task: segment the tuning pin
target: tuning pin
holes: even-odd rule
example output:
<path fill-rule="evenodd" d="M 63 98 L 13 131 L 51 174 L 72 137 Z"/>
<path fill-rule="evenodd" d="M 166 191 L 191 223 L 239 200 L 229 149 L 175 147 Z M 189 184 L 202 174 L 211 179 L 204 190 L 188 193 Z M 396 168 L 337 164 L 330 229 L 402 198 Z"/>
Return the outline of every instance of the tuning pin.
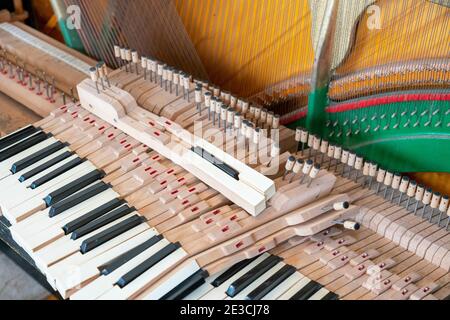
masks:
<path fill-rule="evenodd" d="M 234 128 L 236 131 L 237 135 L 239 135 L 241 126 L 242 124 L 242 118 L 240 113 L 238 112 L 237 111 L 234 115 Z"/>
<path fill-rule="evenodd" d="M 424 195 L 425 190 L 423 185 L 418 185 L 415 192 L 415 202 L 416 200 L 414 211 L 414 215 L 415 215 L 418 209 L 419 204 L 421 201 Z"/>
<path fill-rule="evenodd" d="M 248 150 L 250 150 L 250 146 L 253 136 L 253 124 L 249 121 L 246 122 L 245 137 L 247 142 Z"/>
<path fill-rule="evenodd" d="M 260 118 L 259 122 L 261 127 L 264 128 L 266 124 L 267 118 L 267 114 L 268 110 L 264 108 L 262 110 L 261 108 Z"/>
<path fill-rule="evenodd" d="M 380 174 L 382 175 L 381 179 L 383 180 L 384 178 L 385 170 L 384 170 L 380 168 L 380 170 L 383 172 L 377 174 L 378 170 L 378 165 L 374 163 L 370 163 L 369 172 L 370 179 L 369 180 L 369 185 L 368 187 L 371 191 L 372 183 L 375 177 L 377 178 L 377 183 L 378 181 L 378 174 Z M 379 187 L 380 186 L 376 187 L 379 188 Z"/>
<path fill-rule="evenodd" d="M 242 103 L 242 107 L 241 112 L 242 116 L 245 118 L 249 108 L 249 102 L 247 101 L 243 101 Z"/>
<path fill-rule="evenodd" d="M 202 94 L 202 86 L 199 84 L 198 84 L 195 89 L 194 92 L 194 98 L 196 105 L 197 111 L 201 116 L 201 112 Z"/>
<path fill-rule="evenodd" d="M 301 151 L 301 156 L 303 156 L 304 152 L 305 145 L 308 141 L 308 130 L 307 132 L 304 128 L 300 128 L 300 133 Z"/>
<path fill-rule="evenodd" d="M 328 165 L 328 169 L 332 168 L 331 167 L 332 162 L 334 155 L 335 146 L 333 144 L 329 144 L 327 152 L 327 157 L 329 158 Z"/>
<path fill-rule="evenodd" d="M 296 160 L 294 156 L 289 156 L 285 165 L 285 172 L 284 172 L 282 180 L 285 180 L 286 175 L 290 173 L 294 167 L 295 161 Z"/>
<path fill-rule="evenodd" d="M 247 119 L 250 120 L 254 119 L 255 113 L 255 107 L 252 103 L 249 107 L 249 111 L 247 115 Z"/>
<path fill-rule="evenodd" d="M 312 148 L 315 152 L 313 160 L 315 162 L 317 154 L 319 153 L 320 149 L 320 144 L 321 140 L 319 136 L 315 135 L 313 137 Z"/>
<path fill-rule="evenodd" d="M 370 165 L 372 164 L 368 161 L 365 161 L 363 166 L 362 173 L 363 179 L 362 184 L 362 188 L 365 188 L 365 186 L 367 182 L 367 177 L 369 177 Z"/>
<path fill-rule="evenodd" d="M 222 105 L 223 104 L 221 100 L 218 98 L 216 98 L 215 101 L 215 113 L 217 116 L 218 126 L 220 129 L 221 125 L 221 121 L 220 121 Z"/>
<path fill-rule="evenodd" d="M 137 75 L 139 75 L 138 65 L 139 63 L 139 56 L 137 51 L 136 50 L 132 50 L 131 52 L 132 58 L 132 62 L 134 65 L 136 72 Z"/>
<path fill-rule="evenodd" d="M 424 194 L 422 198 L 422 203 L 423 205 L 421 215 L 422 219 L 425 215 L 425 213 L 426 209 L 431 202 L 431 200 L 433 193 L 431 188 L 426 188 Z"/>
<path fill-rule="evenodd" d="M 302 169 L 302 176 L 300 180 L 300 184 L 303 184 L 304 180 L 308 175 L 310 172 L 314 164 L 312 160 L 311 159 L 307 159 L 309 160 L 306 160 Z"/>
<path fill-rule="evenodd" d="M 217 98 L 213 96 L 212 95 L 210 102 L 210 111 L 213 122 L 213 126 L 215 126 L 216 118 L 216 105 L 217 101 L 216 100 Z"/>
<path fill-rule="evenodd" d="M 237 103 L 238 99 L 234 96 L 232 96 L 234 95 L 230 96 L 230 106 L 232 109 L 236 109 L 237 107 Z"/>
<path fill-rule="evenodd" d="M 300 147 L 301 137 L 302 132 L 302 128 L 301 127 L 297 127 L 295 133 L 295 137 L 294 137 L 296 142 L 297 142 L 296 154 L 297 154 Z"/>
<path fill-rule="evenodd" d="M 392 182 L 391 184 L 392 192 L 390 198 L 390 202 L 392 202 L 393 201 L 396 190 L 398 190 L 400 186 L 401 178 L 401 177 L 400 173 L 395 173 L 393 176 Z"/>
<path fill-rule="evenodd" d="M 204 97 L 204 101 L 205 107 L 208 111 L 208 121 L 211 121 L 212 110 L 211 109 L 211 97 L 212 95 L 210 91 L 205 91 L 203 95 Z"/>
<path fill-rule="evenodd" d="M 338 164 L 341 158 L 342 152 L 342 147 L 338 146 L 335 146 L 334 150 L 334 154 L 333 156 L 335 160 L 335 162 L 333 172 L 337 172 Z"/>
<path fill-rule="evenodd" d="M 433 193 L 430 204 L 431 210 L 430 216 L 429 218 L 429 222 L 431 223 L 433 219 L 434 215 L 436 209 L 438 209 L 441 198 L 441 194 L 438 192 L 434 192 L 436 193 Z"/>
<path fill-rule="evenodd" d="M 126 61 L 126 48 L 120 48 L 120 57 L 122 62 L 121 63 L 122 67 L 124 64 L 125 68 L 126 73 L 128 73 L 128 69 Z"/>
<path fill-rule="evenodd" d="M 340 161 L 343 165 L 342 167 L 342 171 L 341 175 L 344 177 L 345 173 L 345 171 L 347 164 L 349 156 L 349 151 L 345 149 L 343 149 L 341 155 Z"/>
<path fill-rule="evenodd" d="M 184 91 L 187 93 L 185 94 L 187 97 L 187 101 L 190 102 L 190 82 L 191 78 L 190 75 L 186 74 L 184 74 L 183 81 Z"/>
<path fill-rule="evenodd" d="M 309 174 L 309 181 L 307 185 L 307 188 L 309 188 L 312 182 L 317 176 L 320 170 L 320 165 L 315 163 L 311 170 Z"/>
<path fill-rule="evenodd" d="M 293 173 L 290 178 L 289 183 L 291 183 L 293 179 L 301 170 L 304 164 L 304 163 L 303 159 L 297 159 L 295 162 L 293 169 L 292 168 Z"/>
<path fill-rule="evenodd" d="M 273 111 L 269 111 L 267 114 L 266 121 L 267 129 L 270 129 L 272 126 L 274 117 L 274 113 Z"/>
<path fill-rule="evenodd" d="M 169 67 L 167 71 L 167 80 L 169 83 L 169 93 L 172 94 L 173 83 L 174 75 L 174 69 L 173 67 Z M 200 107 L 200 111 L 201 113 L 201 109 Z"/>
<path fill-rule="evenodd" d="M 260 120 L 261 114 L 261 108 L 257 106 L 256 106 L 254 110 L 254 120 L 252 120 L 256 123 L 254 124 L 258 124 Z"/>
<path fill-rule="evenodd" d="M 101 62 L 102 74 L 103 72 L 104 78 L 105 78 L 109 88 L 111 87 L 108 75 L 108 69 L 105 63 L 106 62 Z"/>
<path fill-rule="evenodd" d="M 121 57 L 120 48 L 118 45 L 114 45 L 114 54 L 115 58 L 119 65 L 120 70 L 121 69 L 121 65 L 120 60 Z"/>
<path fill-rule="evenodd" d="M 379 192 L 379 188 L 380 190 L 381 185 L 384 181 L 385 180 L 386 170 L 379 168 L 376 179 L 377 184 L 376 193 L 377 195 Z"/>
<path fill-rule="evenodd" d="M 220 96 L 221 91 L 219 87 L 213 87 L 213 93 L 214 97 L 219 98 Z"/>
<path fill-rule="evenodd" d="M 330 143 L 326 140 L 324 140 L 322 139 L 320 146 L 320 148 L 321 158 L 319 163 L 322 164 L 324 157 L 328 150 L 329 144 Z"/>
<path fill-rule="evenodd" d="M 442 197 L 439 206 L 439 212 L 440 210 L 438 221 L 438 226 L 440 227 L 441 225 L 442 215 L 447 211 L 449 203 L 449 197 L 445 195 L 443 196 Z"/>
<path fill-rule="evenodd" d="M 99 62 L 96 67 L 97 69 L 99 78 L 101 82 L 102 88 L 102 90 L 105 90 L 104 81 L 104 70 L 101 62 Z"/>
<path fill-rule="evenodd" d="M 132 66 L 131 61 L 132 63 L 132 54 L 130 49 L 125 49 L 126 62 L 128 66 L 129 64 L 129 70 L 132 74 L 133 73 Z"/>
<path fill-rule="evenodd" d="M 354 182 L 356 183 L 358 179 L 360 171 L 362 171 L 364 162 L 363 157 L 360 156 L 353 153 L 349 159 L 349 163 L 351 163 L 353 155 L 355 156 L 354 161 L 353 167 L 355 170 Z M 349 179 L 351 179 L 350 173 L 349 175 Z"/>
<path fill-rule="evenodd" d="M 147 63 L 147 58 L 144 56 L 142 56 L 141 59 L 141 66 L 143 70 L 144 78 L 145 81 L 146 79 Z"/>
<path fill-rule="evenodd" d="M 410 179 L 406 176 L 403 176 L 401 180 L 400 187 L 399 185 L 399 190 L 400 194 L 397 203 L 397 205 L 401 205 L 401 203 L 403 200 L 403 195 L 407 192 Z"/>
<path fill-rule="evenodd" d="M 409 210 L 409 206 L 411 199 L 415 196 L 416 192 L 417 185 L 416 181 L 412 180 L 413 181 L 410 181 L 407 191 L 407 197 L 408 197 L 406 205 L 406 210 Z"/>
<path fill-rule="evenodd" d="M 163 80 L 163 74 L 164 64 L 162 63 L 157 63 L 157 75 L 160 81 L 159 80 L 160 84 L 161 89 L 162 88 Z M 182 75 L 182 74 L 180 74 L 180 81 L 181 83 Z"/>
<path fill-rule="evenodd" d="M 345 229 L 351 230 L 355 230 L 355 231 L 360 229 L 360 224 L 354 221 L 348 220 L 335 220 L 337 221 L 332 221 L 336 224 L 342 225 Z"/>
<path fill-rule="evenodd" d="M 235 112 L 230 106 L 227 110 L 227 126 L 229 129 L 231 134 L 233 131 L 233 123 L 235 116 Z M 258 130 L 258 143 L 260 140 L 260 130 L 259 128 L 256 128 L 255 131 L 256 133 L 256 129 Z"/>
<path fill-rule="evenodd" d="M 312 149 L 314 140 L 314 135 L 310 134 L 308 135 L 307 144 L 309 153 L 309 157 L 311 157 L 312 153 Z"/>
<path fill-rule="evenodd" d="M 270 155 L 271 159 L 270 160 L 266 166 L 266 167 L 270 167 L 270 165 L 273 159 L 279 156 L 280 152 L 280 148 L 278 144 L 279 143 L 273 143 L 271 147 L 271 150 Z"/>
<path fill-rule="evenodd" d="M 164 85 L 164 89 L 167 93 L 168 87 L 168 71 L 169 67 L 166 65 L 165 64 L 163 68 L 163 72 L 162 76 Z"/>
<path fill-rule="evenodd" d="M 383 197 L 384 198 L 386 199 L 387 191 L 388 191 L 391 184 L 392 184 L 393 174 L 392 172 L 386 171 L 386 172 L 383 183 L 385 187 Z"/>
<path fill-rule="evenodd" d="M 95 84 L 97 91 L 98 94 L 100 94 L 100 92 L 98 86 L 98 69 L 95 67 L 90 67 L 89 70 L 90 77 L 91 79 Z"/>
<path fill-rule="evenodd" d="M 62 91 L 61 96 L 62 96 L 63 104 L 64 105 L 66 105 L 66 96 L 64 91 Z"/>
<path fill-rule="evenodd" d="M 229 107 L 229 106 L 225 104 L 222 104 L 220 112 L 220 117 L 223 123 L 224 130 L 226 131 L 227 125 L 227 111 Z M 220 125 L 219 126 L 220 128 Z"/>

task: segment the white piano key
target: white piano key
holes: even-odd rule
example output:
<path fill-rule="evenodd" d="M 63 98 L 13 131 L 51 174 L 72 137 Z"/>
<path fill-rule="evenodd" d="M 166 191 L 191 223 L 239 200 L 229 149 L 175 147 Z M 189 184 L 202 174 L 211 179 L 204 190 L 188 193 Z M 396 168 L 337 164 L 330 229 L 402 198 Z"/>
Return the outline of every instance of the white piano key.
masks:
<path fill-rule="evenodd" d="M 269 257 L 269 253 L 265 253 L 250 263 L 245 267 L 219 286 L 202 297 L 201 300 L 222 300 L 226 298 L 227 297 L 226 292 L 226 291 L 230 285 L 232 283 L 250 270 L 264 260 Z"/>
<path fill-rule="evenodd" d="M 36 265 L 38 266 L 41 271 L 47 269 L 48 267 L 66 257 L 67 257 L 80 250 L 80 247 L 83 241 L 129 218 L 138 213 L 135 211 L 108 224 L 87 234 L 80 238 L 75 240 L 71 240 L 69 235 L 58 239 L 52 243 L 45 247 L 40 250 L 38 250 L 34 256 Z"/>
<path fill-rule="evenodd" d="M 146 286 L 149 282 L 165 272 L 168 269 L 178 263 L 188 255 L 181 247 L 155 265 L 146 271 L 123 288 L 116 286 L 99 297 L 100 300 L 123 300 L 128 299 Z M 145 297 L 153 300 L 158 299 L 178 284 L 172 286 L 170 282 L 166 282 L 155 291 Z M 199 269 L 198 264 L 194 272 L 192 267 L 186 271 L 186 277 L 194 273 Z"/>
<path fill-rule="evenodd" d="M 249 293 L 251 292 L 268 279 L 285 265 L 285 263 L 281 262 L 279 262 L 274 266 L 263 274 L 249 285 L 233 298 L 227 296 L 226 299 L 229 300 L 244 300 Z"/>
<path fill-rule="evenodd" d="M 288 300 L 293 296 L 301 289 L 307 285 L 311 280 L 309 278 L 305 277 L 304 277 L 294 285 L 281 296 L 277 299 L 282 300 Z"/>
<path fill-rule="evenodd" d="M 61 295 L 66 299 L 73 291 L 74 287 L 84 283 L 98 276 L 100 271 L 96 268 L 109 262 L 116 257 L 134 247 L 133 243 L 139 244 L 157 234 L 156 230 L 150 229 L 148 225 L 144 223 L 135 227 L 100 246 L 84 254 L 79 251 L 67 258 L 62 260 L 48 268 L 46 273 L 47 281 L 57 288 Z M 78 277 L 73 279 L 70 275 L 76 272 Z M 141 241 L 141 235 L 146 239 Z M 77 284 L 75 280 L 79 281 Z M 136 238 L 138 240 L 132 240 Z M 80 270 L 83 272 L 78 272 Z"/>
<path fill-rule="evenodd" d="M 326 296 L 330 291 L 325 288 L 321 288 L 321 289 L 311 296 L 308 300 L 320 300 Z"/>
<path fill-rule="evenodd" d="M 25 234 L 22 238 L 22 247 L 28 252 L 34 252 L 37 248 L 50 242 L 57 237 L 60 237 L 64 235 L 62 228 L 65 224 L 83 215 L 109 201 L 117 197 L 117 194 L 112 190 L 106 190 L 104 194 L 102 193 L 52 218 L 45 217 L 47 221 L 41 222 L 34 225 L 34 228 L 27 229 Z"/>
<path fill-rule="evenodd" d="M 19 171 L 13 175 L 10 175 L 1 180 L 0 181 L 0 190 L 4 190 L 5 188 L 9 188 L 17 184 L 17 185 L 20 184 L 19 177 L 23 174 L 32 170 L 50 160 L 60 155 L 65 152 L 70 151 L 70 149 L 66 147 L 65 147 L 46 157 L 35 163 L 20 171 Z"/>
<path fill-rule="evenodd" d="M 115 270 L 111 273 L 107 275 L 102 275 L 94 281 L 86 286 L 82 288 L 73 295 L 71 297 L 72 300 L 84 300 L 82 299 L 91 300 L 96 299 L 107 292 L 109 290 L 113 289 L 114 286 L 120 278 L 122 276 L 143 262 L 148 259 L 157 252 L 170 243 L 166 239 L 162 239 L 154 245 L 149 248 L 143 252 Z"/>
<path fill-rule="evenodd" d="M 11 171 L 10 171 L 12 164 L 48 146 L 58 141 L 55 138 L 51 137 L 47 139 L 11 157 L 1 162 L 0 163 L 0 179 L 2 179 L 6 177 L 7 176 L 11 175 Z"/>
<path fill-rule="evenodd" d="M 280 284 L 271 291 L 265 296 L 261 299 L 264 300 L 276 300 L 286 292 L 293 286 L 303 278 L 303 277 L 300 273 L 296 272 L 293 274 Z"/>

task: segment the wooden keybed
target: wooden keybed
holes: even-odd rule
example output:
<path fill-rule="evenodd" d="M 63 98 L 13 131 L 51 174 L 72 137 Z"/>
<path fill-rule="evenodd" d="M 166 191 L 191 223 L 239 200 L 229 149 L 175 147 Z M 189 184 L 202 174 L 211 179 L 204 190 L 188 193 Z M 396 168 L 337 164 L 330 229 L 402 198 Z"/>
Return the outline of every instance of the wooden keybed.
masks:
<path fill-rule="evenodd" d="M 263 242 L 265 250 L 284 258 L 284 262 L 295 267 L 301 275 L 316 280 L 343 299 L 408 298 L 414 293 L 413 298 L 442 299 L 448 296 L 448 232 L 416 216 L 399 206 L 375 194 L 375 181 L 371 192 L 355 183 L 353 176 L 357 170 L 352 171 L 351 178 L 338 177 L 331 192 L 342 198 L 341 194 L 347 194 L 352 204 L 363 207 L 352 215 L 364 226 L 358 231 L 339 231 L 332 229 L 330 235 L 304 236 L 299 228 L 300 237 L 289 234 L 289 240 L 278 243 L 269 241 L 263 233 L 253 246 L 245 244 L 242 249 L 212 264 L 208 264 L 210 251 L 203 251 L 208 247 L 202 244 L 200 234 L 192 234 L 192 230 L 208 221 L 205 215 L 178 226 L 172 223 L 164 225 L 158 218 L 158 200 L 154 195 L 159 183 L 172 179 L 169 183 L 178 184 L 170 175 L 184 176 L 189 186 L 195 186 L 201 189 L 195 198 L 196 203 L 207 202 L 211 213 L 220 207 L 224 214 L 224 220 L 233 218 L 239 222 L 255 220 L 243 211 L 232 205 L 220 194 L 204 185 L 187 172 L 175 166 L 172 173 L 163 170 L 172 166 L 169 159 L 159 158 L 159 170 L 150 180 L 144 181 L 142 186 L 124 181 L 126 174 L 156 154 L 140 147 L 139 141 L 133 141 L 133 148 L 124 153 L 120 153 L 120 140 L 106 149 L 94 151 L 92 140 L 82 134 L 90 129 L 88 125 L 82 130 L 71 125 L 47 119 L 38 123 L 44 130 L 53 132 L 58 139 L 69 142 L 71 148 L 80 156 L 86 156 L 96 167 L 104 170 L 106 174 L 102 181 L 112 184 L 114 190 L 144 215 L 149 215 L 151 223 L 171 242 L 179 241 L 184 249 L 197 257 L 196 261 L 213 275 L 238 261 L 255 255 Z M 147 80 L 142 80 L 142 69 L 140 75 L 117 70 L 108 77 L 112 85 L 117 85 L 130 92 L 143 107 L 184 125 L 192 133 L 194 120 L 199 118 L 194 105 L 180 98 L 168 98 L 167 93 Z M 381 290 L 387 289 L 384 293 L 371 291 L 362 285 L 370 276 L 354 269 L 354 263 L 367 267 L 366 262 L 377 264 L 386 262 L 388 271 L 382 271 L 378 282 L 389 280 Z M 313 158 L 325 168 L 338 172 L 351 169 L 338 159 L 320 153 L 311 143 L 311 148 L 299 157 L 304 159 Z M 140 289 L 129 295 L 129 299 L 151 297 L 152 290 L 165 282 L 170 273 L 159 278 L 155 278 Z M 283 190 L 283 185 L 297 184 L 301 177 L 297 174 L 289 184 L 282 178 L 282 170 L 273 176 L 277 185 L 277 190 Z M 390 285 L 409 275 L 414 283 L 402 294 L 404 287 L 393 289 Z M 66 106 L 62 111 L 79 112 L 81 120 L 92 116 L 76 106 Z M 291 133 L 279 146 L 288 145 L 285 150 L 289 149 L 296 144 Z M 322 171 L 310 186 L 318 185 L 329 175 Z M 97 130 L 108 124 L 97 117 L 91 126 Z M 102 128 L 100 132 L 113 132 L 123 140 L 126 135 L 111 128 Z M 171 274 L 193 262 L 189 259 L 172 270 Z M 62 286 L 62 296 L 71 295 L 76 291 Z M 290 153 L 282 152 L 279 162 L 284 165 Z M 166 211 L 173 209 L 178 217 L 183 207 L 165 207 Z M 13 234 L 20 235 L 20 222 L 12 227 Z M 341 265 L 338 260 L 345 256 L 353 263 Z M 240 243 L 239 237 L 222 243 L 222 247 L 227 244 Z M 358 173 L 358 182 L 367 185 L 367 178 Z M 426 295 L 419 295 L 418 290 L 425 287 L 430 288 Z M 132 162 L 136 157 L 147 154 L 148 158 Z M 53 115 L 58 118 L 65 113 L 57 110 Z M 331 260 L 330 255 L 335 249 L 340 251 Z M 320 244 L 325 236 L 327 245 Z M 338 244 L 332 240 L 347 240 Z M 280 136 L 288 129 L 281 128 Z M 265 168 L 260 163 L 254 168 Z M 395 192 L 398 187 L 386 190 Z M 407 196 L 401 202 L 404 207 Z M 427 208 L 425 216 L 431 211 Z M 386 186 L 391 187 L 392 180 Z M 37 246 L 32 251 L 39 251 Z"/>

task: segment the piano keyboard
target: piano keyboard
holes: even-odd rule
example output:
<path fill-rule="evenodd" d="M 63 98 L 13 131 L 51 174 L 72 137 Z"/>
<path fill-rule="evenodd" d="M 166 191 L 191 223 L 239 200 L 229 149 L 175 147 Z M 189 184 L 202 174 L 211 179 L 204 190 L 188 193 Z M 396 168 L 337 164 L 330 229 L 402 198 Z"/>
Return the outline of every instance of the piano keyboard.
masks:
<path fill-rule="evenodd" d="M 448 198 L 437 196 L 402 177 L 386 171 L 337 146 L 332 146 L 303 130 L 294 135 L 272 122 L 265 135 L 276 134 L 285 147 L 281 149 L 269 138 L 266 145 L 256 142 L 240 127 L 229 126 L 220 109 L 197 108 L 194 90 L 183 88 L 184 98 L 179 97 L 166 83 L 155 84 L 157 73 L 146 75 L 140 68 L 140 75 L 122 70 L 111 76 L 113 90 L 99 96 L 97 103 L 119 97 L 133 105 L 133 101 L 121 91 L 120 87 L 141 98 L 118 119 L 98 116 L 103 111 L 81 99 L 82 105 L 71 104 L 60 107 L 43 120 L 0 139 L 0 207 L 3 215 L 12 223 L 11 232 L 14 239 L 33 259 L 50 284 L 66 299 L 267 299 L 318 300 L 343 299 L 443 299 L 449 295 L 449 263 L 448 230 L 441 225 L 447 216 Z M 171 153 L 161 154 L 171 137 L 177 135 L 177 142 L 229 178 L 233 188 L 240 179 L 263 195 L 268 207 L 261 212 L 246 212 L 218 190 L 209 186 L 211 180 L 203 181 L 202 168 L 192 172 L 176 162 Z M 223 132 L 228 128 L 231 141 L 245 136 L 244 143 L 250 145 L 243 157 L 234 157 L 235 147 L 227 150 L 228 155 L 217 154 L 213 131 L 205 135 L 202 144 L 188 147 L 179 132 L 195 134 L 195 121 L 202 121 L 206 127 Z M 274 158 L 280 159 L 281 169 L 269 175 L 277 191 L 267 196 L 258 181 L 247 179 L 267 170 Z M 251 162 L 251 148 L 269 150 L 270 155 L 266 161 Z M 140 127 L 161 143 L 152 148 L 135 134 Z M 285 151 L 298 142 L 307 144 L 309 149 L 298 154 Z M 130 117 L 128 126 L 119 127 L 125 115 Z M 88 83 L 87 88 L 95 97 L 95 85 Z M 182 129 L 169 129 L 176 124 Z M 147 113 L 139 105 L 147 105 Z M 267 125 L 253 116 L 254 121 Z"/>

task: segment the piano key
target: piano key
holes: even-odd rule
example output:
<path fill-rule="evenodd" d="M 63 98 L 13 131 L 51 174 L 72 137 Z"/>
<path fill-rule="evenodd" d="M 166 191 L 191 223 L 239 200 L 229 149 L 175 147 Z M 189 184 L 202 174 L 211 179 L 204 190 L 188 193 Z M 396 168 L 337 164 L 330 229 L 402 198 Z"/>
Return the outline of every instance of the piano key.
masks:
<path fill-rule="evenodd" d="M 307 299 L 310 300 L 323 300 L 330 292 L 330 291 L 323 287 L 319 290 L 309 298 Z"/>
<path fill-rule="evenodd" d="M 246 299 L 251 300 L 260 300 L 272 290 L 280 284 L 295 272 L 296 272 L 296 268 L 292 266 L 288 265 L 284 265 L 284 266 L 269 278 L 262 283 L 262 284 L 252 291 L 246 296 Z"/>
<path fill-rule="evenodd" d="M 332 292 L 328 292 L 321 300 L 339 300 L 339 296 L 336 294 Z"/>
<path fill-rule="evenodd" d="M 31 189 L 35 189 L 50 181 L 65 172 L 66 172 L 82 163 L 84 161 L 80 158 L 75 158 L 62 166 L 54 170 L 42 177 L 32 182 L 30 186 Z"/>
<path fill-rule="evenodd" d="M 77 229 L 72 232 L 71 237 L 72 240 L 76 240 L 93 231 L 128 214 L 135 211 L 135 208 L 129 206 L 125 204 L 113 210 L 94 220 Z"/>
<path fill-rule="evenodd" d="M 205 270 L 200 269 L 195 273 L 174 288 L 170 291 L 160 298 L 160 300 L 180 300 L 182 299 L 195 290 L 205 283 L 205 279 L 208 275 Z"/>
<path fill-rule="evenodd" d="M 14 163 L 11 167 L 10 171 L 14 174 L 18 172 L 43 159 L 57 151 L 65 147 L 66 145 L 59 141 L 57 141 L 46 147 L 20 160 Z"/>
<path fill-rule="evenodd" d="M 43 132 L 40 132 L 33 135 L 16 144 L 4 149 L 0 152 L 0 162 L 2 162 L 26 150 L 51 137 L 52 136 Z"/>
<path fill-rule="evenodd" d="M 94 236 L 83 241 L 80 250 L 82 253 L 86 253 L 95 248 L 101 245 L 111 239 L 144 222 L 144 218 L 138 215 L 135 215 L 123 221 L 95 235 Z"/>
<path fill-rule="evenodd" d="M 46 208 L 46 204 L 43 200 L 49 193 L 69 183 L 83 175 L 86 174 L 94 169 L 93 165 L 88 162 L 84 162 L 78 166 L 62 174 L 48 183 L 34 190 L 26 188 L 25 190 L 20 190 L 22 196 L 20 199 L 16 197 L 3 197 L 2 200 L 1 207 L 3 214 L 13 224 L 37 212 Z M 8 190 L 9 195 L 12 191 L 14 195 L 14 191 Z"/>
<path fill-rule="evenodd" d="M 109 261 L 106 265 L 100 267 L 99 269 L 102 275 L 107 275 L 119 268 L 128 261 L 132 259 L 143 252 L 164 238 L 160 235 L 156 235 L 154 236 L 138 246 L 124 253 L 113 260 Z"/>
<path fill-rule="evenodd" d="M 0 180 L 12 174 L 10 170 L 12 165 L 16 162 L 48 146 L 57 141 L 55 138 L 51 137 L 39 142 L 20 152 L 0 162 Z"/>
<path fill-rule="evenodd" d="M 229 268 L 223 273 L 212 281 L 211 284 L 215 287 L 217 287 L 221 285 L 226 281 L 228 280 L 243 268 L 245 267 L 257 258 L 258 257 L 253 257 L 255 258 L 247 259 L 243 260 L 235 264 Z"/>
<path fill-rule="evenodd" d="M 197 147 L 191 147 L 191 150 L 218 168 L 223 171 L 234 179 L 239 180 L 239 172 L 226 164 L 222 161 L 215 158 L 212 154 L 200 147 L 196 146 Z"/>
<path fill-rule="evenodd" d="M 285 263 L 281 262 L 278 262 L 272 267 L 258 277 L 240 292 L 233 297 L 228 297 L 225 299 L 230 300 L 230 299 L 235 300 L 242 300 L 247 299 L 248 294 L 249 294 L 259 287 L 271 277 L 275 274 L 285 266 Z"/>
<path fill-rule="evenodd" d="M 216 288 L 211 284 L 213 280 L 213 279 L 217 278 L 220 274 L 226 271 L 226 270 L 212 276 L 209 276 L 206 280 L 205 278 L 205 283 L 184 297 L 183 300 L 198 300 L 212 290 Z"/>
<path fill-rule="evenodd" d="M 306 300 L 308 299 L 321 289 L 322 289 L 322 285 L 312 280 L 302 288 L 289 299 L 290 300 Z"/>
<path fill-rule="evenodd" d="M 50 217 L 54 216 L 79 202 L 91 197 L 96 192 L 100 192 L 110 187 L 104 183 L 92 187 L 92 189 L 83 190 L 83 192 L 77 192 L 105 176 L 103 172 L 98 170 L 94 170 L 71 182 L 58 189 L 53 191 L 47 195 L 44 199 L 47 206 L 51 206 L 52 208 L 49 213 Z"/>
<path fill-rule="evenodd" d="M 119 278 L 124 274 L 135 268 L 146 260 L 153 256 L 156 252 L 160 250 L 170 243 L 165 239 L 163 239 L 146 249 L 138 255 L 132 258 L 115 270 L 110 273 L 106 275 L 102 275 L 94 281 L 85 286 L 73 295 L 71 297 L 72 301 L 73 300 L 96 299 L 103 294 L 112 289 L 113 289 Z M 140 237 L 142 235 L 138 235 L 136 238 Z M 115 247 L 114 249 L 109 251 L 114 251 Z"/>
<path fill-rule="evenodd" d="M 282 300 L 288 300 L 295 295 L 298 291 L 304 287 L 311 281 L 308 277 L 304 276 L 303 275 L 299 281 L 298 281 L 284 293 L 277 299 Z"/>
<path fill-rule="evenodd" d="M 39 131 L 40 129 L 34 127 L 34 126 L 31 125 L 17 130 L 5 136 L 0 139 L 0 151 L 22 140 Z"/>
<path fill-rule="evenodd" d="M 290 276 L 286 279 L 279 285 L 262 298 L 262 300 L 275 300 L 280 298 L 290 289 L 304 277 L 303 275 L 298 272 L 295 272 Z"/>
<path fill-rule="evenodd" d="M 21 182 L 23 182 L 30 178 L 35 176 L 40 173 L 65 160 L 72 156 L 73 156 L 73 152 L 67 150 L 62 153 L 58 154 L 54 157 L 52 157 L 43 163 L 38 166 L 34 168 L 28 168 L 31 169 L 27 171 L 20 175 L 19 179 L 17 179 Z"/>
<path fill-rule="evenodd" d="M 277 256 L 271 256 L 266 259 L 260 263 L 238 279 L 232 283 L 226 291 L 226 294 L 231 297 L 233 297 L 236 295 L 250 284 L 267 271 L 279 262 L 281 258 Z"/>
<path fill-rule="evenodd" d="M 124 204 L 125 202 L 122 200 L 116 198 L 104 204 L 73 220 L 69 222 L 62 227 L 63 230 L 66 235 L 83 226 L 103 215 Z"/>
<path fill-rule="evenodd" d="M 72 240 L 69 235 L 60 238 L 38 251 L 34 256 L 35 263 L 44 274 L 48 267 L 77 252 L 84 254 L 107 242 L 112 239 L 127 231 L 140 224 L 139 217 L 136 213 L 131 213 L 123 217 L 76 240 Z M 87 248 L 83 252 L 81 249 L 83 246 Z M 100 235 L 100 238 L 95 236 Z M 90 240 L 87 242 L 84 240 Z"/>
<path fill-rule="evenodd" d="M 0 179 L 0 189 L 4 190 L 12 186 L 12 187 L 21 183 L 20 179 L 21 175 L 25 173 L 33 170 L 39 167 L 50 160 L 59 156 L 64 153 L 68 151 L 71 151 L 66 147 L 41 160 L 31 165 L 25 169 L 18 172 L 14 174 L 10 174 L 2 179 Z"/>
<path fill-rule="evenodd" d="M 84 215 L 93 208 L 100 206 L 116 197 L 117 195 L 113 190 L 109 189 L 102 192 L 87 200 L 82 202 L 58 215 L 52 218 L 48 217 L 48 210 L 41 211 L 28 219 L 34 218 L 31 223 L 27 223 L 24 228 L 12 228 L 13 238 L 24 247 L 25 250 L 35 251 L 55 240 L 66 235 L 62 227 L 68 222 Z M 23 223 L 21 223 L 16 226 L 20 226 Z"/>
<path fill-rule="evenodd" d="M 268 253 L 264 253 L 252 261 L 247 265 L 241 269 L 232 276 L 218 286 L 213 290 L 209 292 L 200 299 L 202 300 L 222 300 L 227 297 L 226 292 L 231 283 L 232 283 L 250 270 L 270 256 Z"/>
<path fill-rule="evenodd" d="M 180 243 L 170 243 L 152 256 L 148 259 L 127 273 L 121 276 L 119 280 L 118 279 L 117 284 L 121 289 L 127 285 L 146 271 L 151 268 L 179 248 L 180 248 Z"/>

